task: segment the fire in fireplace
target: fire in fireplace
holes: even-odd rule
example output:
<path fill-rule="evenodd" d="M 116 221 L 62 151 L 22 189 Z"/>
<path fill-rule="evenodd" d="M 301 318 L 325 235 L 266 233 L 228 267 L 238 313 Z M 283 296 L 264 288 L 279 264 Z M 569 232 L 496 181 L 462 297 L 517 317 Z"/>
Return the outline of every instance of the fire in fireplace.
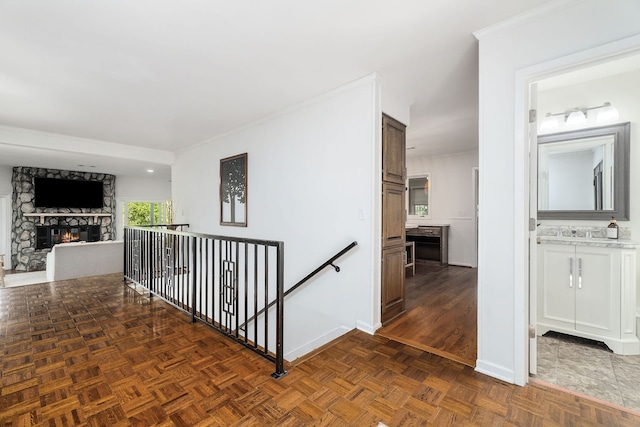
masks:
<path fill-rule="evenodd" d="M 61 235 L 61 241 L 62 243 L 66 243 L 80 241 L 80 232 L 75 232 L 67 231 Z"/>

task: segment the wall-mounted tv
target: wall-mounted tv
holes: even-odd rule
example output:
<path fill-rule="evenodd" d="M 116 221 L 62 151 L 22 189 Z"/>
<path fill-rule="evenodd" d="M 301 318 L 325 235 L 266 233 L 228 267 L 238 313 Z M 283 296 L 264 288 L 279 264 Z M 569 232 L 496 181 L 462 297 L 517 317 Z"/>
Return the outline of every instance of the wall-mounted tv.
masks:
<path fill-rule="evenodd" d="M 103 183 L 99 181 L 67 180 L 67 179 L 42 178 L 35 177 L 34 181 L 35 193 L 34 207 L 47 208 L 103 208 Z"/>

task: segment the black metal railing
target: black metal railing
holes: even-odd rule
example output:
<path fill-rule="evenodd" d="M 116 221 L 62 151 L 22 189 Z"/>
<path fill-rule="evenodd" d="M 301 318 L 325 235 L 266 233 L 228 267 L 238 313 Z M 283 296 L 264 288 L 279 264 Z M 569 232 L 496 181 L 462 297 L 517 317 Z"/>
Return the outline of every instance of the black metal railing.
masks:
<path fill-rule="evenodd" d="M 124 227 L 124 278 L 144 287 L 151 296 L 155 295 L 177 308 L 190 314 L 193 322 L 201 321 L 237 341 L 275 363 L 276 369 L 272 376 L 277 379 L 287 374 L 284 368 L 284 298 L 293 292 L 325 268 L 331 265 L 337 273 L 341 269 L 333 263 L 358 244 L 354 241 L 285 292 L 284 287 L 284 242 L 209 235 L 174 230 L 172 224 L 162 228 L 136 227 Z"/>
<path fill-rule="evenodd" d="M 171 228 L 124 227 L 124 278 L 144 287 L 152 295 L 158 296 L 173 306 L 190 314 L 193 322 L 201 321 L 230 337 L 275 363 L 276 370 L 271 376 L 278 378 L 286 374 L 283 355 L 284 315 L 284 242 L 209 235 L 171 230 Z M 276 309 L 263 311 L 263 317 L 255 315 L 274 299 Z"/>

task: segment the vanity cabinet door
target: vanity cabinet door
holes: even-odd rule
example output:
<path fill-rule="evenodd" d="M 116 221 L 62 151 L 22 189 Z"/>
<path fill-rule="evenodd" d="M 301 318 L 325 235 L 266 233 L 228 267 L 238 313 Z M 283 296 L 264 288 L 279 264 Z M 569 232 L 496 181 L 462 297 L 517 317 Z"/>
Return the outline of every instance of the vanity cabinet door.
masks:
<path fill-rule="evenodd" d="M 540 245 L 538 253 L 538 276 L 539 280 L 538 289 L 538 321 L 543 321 L 546 325 L 560 327 L 566 329 L 574 329 L 576 309 L 575 296 L 575 288 L 577 284 L 577 273 L 575 263 L 575 246 L 565 245 Z"/>
<path fill-rule="evenodd" d="M 576 330 L 604 336 L 620 337 L 620 255 L 610 249 L 584 246 L 577 247 L 575 256 L 578 269 L 578 280 L 576 288 L 576 309 L 575 326 Z"/>

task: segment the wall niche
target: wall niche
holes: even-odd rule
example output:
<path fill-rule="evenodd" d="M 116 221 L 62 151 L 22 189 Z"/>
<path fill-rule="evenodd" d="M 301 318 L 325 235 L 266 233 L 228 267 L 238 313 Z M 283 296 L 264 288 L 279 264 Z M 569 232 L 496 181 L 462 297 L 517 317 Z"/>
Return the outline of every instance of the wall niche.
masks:
<path fill-rule="evenodd" d="M 11 256 L 13 268 L 20 271 L 40 271 L 46 269 L 46 256 L 50 249 L 36 250 L 36 225 L 80 227 L 81 226 L 100 225 L 100 240 L 112 240 L 114 236 L 115 212 L 115 176 L 107 174 L 25 167 L 14 167 L 12 175 L 12 201 Z M 36 208 L 34 204 L 34 181 L 35 177 L 93 181 L 99 181 L 103 182 L 104 207 L 100 209 L 74 208 Z M 56 216 L 44 217 L 42 223 L 40 217 L 30 217 L 23 214 L 46 213 L 78 214 L 87 213 L 87 216 Z M 92 217 L 91 213 L 107 213 L 112 215 L 101 217 Z"/>

